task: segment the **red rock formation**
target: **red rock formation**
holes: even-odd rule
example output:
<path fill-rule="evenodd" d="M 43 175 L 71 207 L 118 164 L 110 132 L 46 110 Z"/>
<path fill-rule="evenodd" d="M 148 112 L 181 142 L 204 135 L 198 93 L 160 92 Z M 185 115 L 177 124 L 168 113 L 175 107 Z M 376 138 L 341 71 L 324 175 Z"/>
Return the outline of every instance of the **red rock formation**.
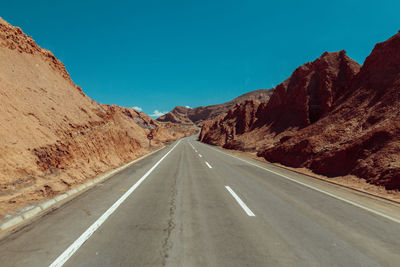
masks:
<path fill-rule="evenodd" d="M 268 103 L 261 106 L 257 113 L 258 121 L 255 127 L 261 127 L 269 124 L 269 130 L 276 133 L 280 133 L 289 128 L 294 128 L 298 129 L 303 128 L 317 121 L 328 113 L 336 100 L 346 92 L 346 89 L 355 75 L 360 70 L 360 65 L 348 57 L 344 51 L 330 53 L 326 52 L 320 57 L 314 61 L 303 65 L 295 70 L 291 77 L 276 87 L 274 93 Z"/>
<path fill-rule="evenodd" d="M 259 155 L 270 161 L 283 163 L 290 166 L 311 168 L 315 172 L 329 176 L 352 174 L 361 177 L 374 184 L 383 185 L 388 189 L 400 189 L 400 32 L 387 41 L 377 44 L 350 86 L 348 93 L 333 106 L 332 111 L 322 120 L 298 132 L 288 140 L 277 146 L 260 151 Z"/>
<path fill-rule="evenodd" d="M 203 124 L 201 132 L 199 138 L 203 142 L 215 145 L 223 145 L 228 148 L 233 147 L 239 148 L 241 142 L 237 142 L 237 136 L 245 133 L 249 131 L 254 124 L 256 117 L 256 112 L 261 102 L 254 100 L 248 100 L 241 103 L 236 104 L 234 108 L 232 109 L 224 116 L 217 117 L 216 119 L 207 121 Z M 231 135 L 232 141 L 227 138 Z M 245 147 L 240 147 L 243 149 Z"/>
<path fill-rule="evenodd" d="M 310 125 L 328 113 L 336 100 L 345 93 L 348 85 L 360 67 L 356 62 L 347 57 L 344 51 L 325 53 L 314 61 L 303 65 L 296 69 L 290 77 L 275 88 L 269 102 L 255 104 L 247 102 L 232 109 L 225 117 L 216 119 L 212 122 L 205 124 L 200 136 L 200 140 L 211 144 L 222 145 L 229 148 L 233 143 L 236 148 L 240 147 L 244 150 L 257 150 L 264 146 L 270 146 L 278 139 L 286 140 L 292 132 Z M 228 144 L 226 140 L 226 133 L 232 133 L 236 136 L 233 141 Z"/>
<path fill-rule="evenodd" d="M 258 106 L 255 118 L 245 120 L 250 122 L 243 134 L 237 135 L 231 144 L 226 143 L 226 133 L 232 133 L 241 124 L 239 118 L 255 112 L 236 113 L 232 110 L 229 115 L 236 114 L 237 118 L 225 116 L 204 124 L 200 137 L 202 141 L 242 150 L 253 147 L 258 151 L 258 155 L 272 162 L 277 162 L 294 167 L 307 167 L 318 173 L 331 177 L 351 174 L 365 179 L 371 183 L 384 186 L 388 189 L 400 189 L 400 32 L 387 41 L 377 44 L 359 72 L 359 65 L 347 57 L 344 52 L 325 53 L 317 60 L 299 67 L 290 78 L 277 87 L 269 102 Z"/>

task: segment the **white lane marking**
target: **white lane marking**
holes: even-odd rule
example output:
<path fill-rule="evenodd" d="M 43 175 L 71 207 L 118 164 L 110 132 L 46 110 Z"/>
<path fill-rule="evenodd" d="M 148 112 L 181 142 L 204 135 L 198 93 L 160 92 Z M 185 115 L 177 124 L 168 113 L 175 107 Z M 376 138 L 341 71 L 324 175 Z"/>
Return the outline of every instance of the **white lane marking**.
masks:
<path fill-rule="evenodd" d="M 206 161 L 205 162 L 205 163 L 211 170 L 212 166 Z"/>
<path fill-rule="evenodd" d="M 255 216 L 255 215 L 248 207 L 239 197 L 229 186 L 225 186 L 225 187 L 235 199 L 238 203 L 243 209 L 247 214 L 249 216 Z"/>
<path fill-rule="evenodd" d="M 193 149 L 195 149 L 193 145 L 189 142 L 188 142 Z"/>
<path fill-rule="evenodd" d="M 201 153 L 200 155 L 199 153 L 199 157 L 202 157 Z"/>
<path fill-rule="evenodd" d="M 91 236 L 107 219 L 133 192 L 150 174 L 168 155 L 169 153 L 173 151 L 175 147 L 179 144 L 181 140 L 180 139 L 168 153 L 167 153 L 148 171 L 125 193 L 100 217 L 77 239 L 50 265 L 50 267 L 63 266 L 68 259 L 79 249 L 82 244 L 88 240 Z"/>
<path fill-rule="evenodd" d="M 189 142 L 189 143 L 196 153 L 198 152 L 196 148 Z"/>
<path fill-rule="evenodd" d="M 325 194 L 329 196 L 345 202 L 354 206 L 365 210 L 379 216 L 400 224 L 400 219 L 395 218 L 385 214 L 378 211 L 376 211 L 367 207 L 352 201 L 333 194 L 326 191 L 307 184 L 274 171 L 268 169 L 240 158 L 226 153 L 218 150 L 214 148 L 210 147 L 210 148 L 219 152 L 237 159 L 262 169 L 280 176 L 294 182 L 314 190 Z"/>

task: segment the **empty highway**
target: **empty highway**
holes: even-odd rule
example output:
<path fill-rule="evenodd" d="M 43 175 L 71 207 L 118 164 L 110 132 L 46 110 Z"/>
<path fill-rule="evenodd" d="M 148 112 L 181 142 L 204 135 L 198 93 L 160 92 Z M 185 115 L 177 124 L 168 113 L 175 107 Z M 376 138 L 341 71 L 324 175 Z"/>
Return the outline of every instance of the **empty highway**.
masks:
<path fill-rule="evenodd" d="M 234 157 L 219 149 L 196 141 L 194 136 L 176 142 L 140 161 L 23 228 L 0 241 L 0 266 L 258 266 L 400 266 L 400 208 L 392 204 L 268 164 L 245 158 Z"/>

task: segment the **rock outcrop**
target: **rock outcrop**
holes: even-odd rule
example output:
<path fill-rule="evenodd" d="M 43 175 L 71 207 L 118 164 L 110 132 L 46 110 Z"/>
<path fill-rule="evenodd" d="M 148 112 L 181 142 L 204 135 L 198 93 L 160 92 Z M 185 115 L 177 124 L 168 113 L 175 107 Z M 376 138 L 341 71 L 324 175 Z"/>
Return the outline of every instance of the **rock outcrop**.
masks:
<path fill-rule="evenodd" d="M 360 65 L 348 57 L 344 51 L 327 53 L 326 52 L 313 62 L 307 63 L 297 68 L 289 78 L 275 88 L 274 93 L 268 103 L 261 106 L 257 113 L 258 119 L 256 127 L 269 126 L 269 130 L 276 133 L 280 133 L 288 129 L 300 129 L 312 124 L 330 112 L 332 106 L 339 98 L 345 94 L 354 77 L 359 71 Z"/>
<path fill-rule="evenodd" d="M 222 146 L 228 148 L 244 150 L 255 149 L 250 144 L 254 145 L 255 139 L 251 140 L 247 140 L 246 144 L 242 139 L 246 139 L 244 135 L 249 132 L 250 132 L 257 120 L 256 114 L 258 109 L 261 104 L 258 100 L 247 100 L 243 102 L 236 104 L 234 108 L 228 111 L 228 113 L 211 120 L 204 122 L 198 139 L 205 143 Z"/>
<path fill-rule="evenodd" d="M 387 41 L 377 44 L 361 69 L 357 63 L 347 57 L 343 51 L 332 53 L 325 53 L 317 60 L 299 67 L 292 76 L 276 88 L 268 103 L 257 105 L 247 103 L 241 107 L 237 106 L 226 115 L 204 124 L 199 140 L 229 148 L 242 150 L 251 149 L 267 160 L 293 167 L 305 167 L 329 177 L 351 175 L 363 178 L 370 183 L 384 186 L 388 189 L 400 189 L 400 32 Z M 227 133 L 235 136 L 233 140 L 227 141 Z M 238 128 L 245 129 L 238 132 Z"/>
<path fill-rule="evenodd" d="M 359 72 L 349 86 L 346 94 L 334 104 L 330 113 L 317 123 L 303 129 L 281 144 L 260 151 L 259 155 L 273 162 L 280 162 L 290 166 L 311 168 L 314 172 L 330 176 L 352 174 L 365 179 L 371 183 L 384 186 L 388 189 L 400 189 L 400 32 L 387 41 L 377 44 Z"/>
<path fill-rule="evenodd" d="M 264 147 L 273 145 L 278 140 L 285 139 L 294 132 L 310 125 L 327 115 L 335 102 L 347 92 L 348 86 L 360 68 L 359 64 L 348 57 L 344 51 L 330 53 L 326 52 L 314 61 L 305 64 L 297 68 L 289 78 L 275 88 L 268 102 L 258 103 L 253 101 L 239 104 L 229 111 L 227 115 L 205 123 L 200 134 L 200 140 L 212 144 L 231 147 L 233 142 L 235 147 L 239 147 L 243 150 L 257 151 Z M 234 135 L 233 141 L 227 142 L 227 134 Z"/>

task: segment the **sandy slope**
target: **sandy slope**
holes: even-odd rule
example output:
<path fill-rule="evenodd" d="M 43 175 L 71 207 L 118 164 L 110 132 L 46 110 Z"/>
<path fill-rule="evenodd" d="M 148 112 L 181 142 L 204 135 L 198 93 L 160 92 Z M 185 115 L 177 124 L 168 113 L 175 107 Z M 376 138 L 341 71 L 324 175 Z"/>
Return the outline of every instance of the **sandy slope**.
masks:
<path fill-rule="evenodd" d="M 52 53 L 37 46 L 34 41 L 23 33 L 21 29 L 12 26 L 0 18 L 0 190 L 0 216 L 30 204 L 56 195 L 101 173 L 130 161 L 148 152 L 146 135 L 151 131 L 155 131 L 154 145 L 159 146 L 164 143 L 195 132 L 195 129 L 177 128 L 162 124 L 151 119 L 146 115 L 127 108 L 100 105 L 85 95 L 80 88 L 73 83 L 63 64 L 54 57 Z"/>

